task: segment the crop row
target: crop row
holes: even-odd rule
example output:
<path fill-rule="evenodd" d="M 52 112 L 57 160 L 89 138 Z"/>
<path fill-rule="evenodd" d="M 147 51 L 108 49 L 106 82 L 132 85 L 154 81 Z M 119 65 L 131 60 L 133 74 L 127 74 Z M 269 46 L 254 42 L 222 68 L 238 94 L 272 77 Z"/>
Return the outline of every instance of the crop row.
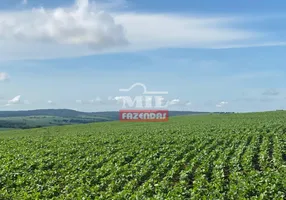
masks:
<path fill-rule="evenodd" d="M 166 123 L 107 123 L 79 126 L 55 127 L 21 131 L 13 131 L 5 133 L 0 136 L 0 199 L 142 199 L 146 198 L 163 199 L 237 199 L 241 198 L 286 199 L 286 136 L 285 113 L 262 113 L 260 114 L 237 114 L 226 116 L 219 115 L 191 117 L 177 117 Z"/>

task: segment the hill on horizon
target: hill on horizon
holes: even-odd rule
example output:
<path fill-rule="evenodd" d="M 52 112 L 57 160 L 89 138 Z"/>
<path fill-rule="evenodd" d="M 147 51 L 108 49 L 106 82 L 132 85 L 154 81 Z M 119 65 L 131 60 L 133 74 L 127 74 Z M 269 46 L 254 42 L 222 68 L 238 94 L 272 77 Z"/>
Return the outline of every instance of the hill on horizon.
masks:
<path fill-rule="evenodd" d="M 37 109 L 35 110 L 30 110 L 8 111 L 0 111 L 0 129 L 23 129 L 44 127 L 51 126 L 57 126 L 75 124 L 84 124 L 88 123 L 99 122 L 114 121 L 119 120 L 119 111 L 94 112 L 87 112 L 77 111 L 69 109 Z M 193 115 L 204 114 L 209 114 L 209 112 L 204 112 L 182 111 L 169 111 L 169 116 Z"/>

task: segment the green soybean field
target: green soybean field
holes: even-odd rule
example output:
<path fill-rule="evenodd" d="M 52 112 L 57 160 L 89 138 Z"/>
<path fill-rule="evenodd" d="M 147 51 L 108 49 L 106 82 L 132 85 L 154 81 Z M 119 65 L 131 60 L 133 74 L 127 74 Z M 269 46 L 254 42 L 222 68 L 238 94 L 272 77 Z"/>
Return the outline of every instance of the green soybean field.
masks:
<path fill-rule="evenodd" d="M 6 200 L 45 199 L 91 199 L 163 199 L 262 199 L 286 199 L 286 111 L 271 112 L 236 114 L 213 114 L 201 116 L 191 116 L 171 117 L 168 122 L 108 122 L 80 125 L 75 125 L 24 130 L 13 130 L 0 132 L 0 199 Z"/>

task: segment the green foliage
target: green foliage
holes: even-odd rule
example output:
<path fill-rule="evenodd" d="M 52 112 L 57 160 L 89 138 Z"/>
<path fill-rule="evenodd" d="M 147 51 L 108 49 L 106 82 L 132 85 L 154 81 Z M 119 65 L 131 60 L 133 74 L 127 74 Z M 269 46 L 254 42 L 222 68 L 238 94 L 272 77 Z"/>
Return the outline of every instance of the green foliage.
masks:
<path fill-rule="evenodd" d="M 145 199 L 269 199 L 286 199 L 286 111 L 264 113 L 193 116 L 175 117 L 171 118 L 169 122 L 155 123 L 136 123 L 116 122 L 79 125 L 1 132 L 0 137 L 0 199 Z"/>
<path fill-rule="evenodd" d="M 101 122 L 114 121 L 119 120 L 119 112 L 111 111 L 113 112 L 94 112 L 96 113 L 88 112 L 81 112 L 73 110 L 65 109 L 38 109 L 40 110 L 17 111 L 0 111 L 0 130 L 11 129 L 27 129 L 44 127 L 77 124 L 84 124 L 97 122 Z M 204 112 L 179 111 L 170 111 L 169 116 L 197 115 L 208 114 Z"/>

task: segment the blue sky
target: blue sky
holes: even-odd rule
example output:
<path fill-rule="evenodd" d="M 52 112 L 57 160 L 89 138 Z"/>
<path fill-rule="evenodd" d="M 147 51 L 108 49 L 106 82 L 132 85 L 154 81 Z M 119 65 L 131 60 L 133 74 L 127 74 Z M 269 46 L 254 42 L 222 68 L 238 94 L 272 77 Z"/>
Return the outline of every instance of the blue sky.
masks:
<path fill-rule="evenodd" d="M 0 66 L 0 110 L 22 110 L 44 108 L 67 108 L 88 111 L 118 110 L 121 106 L 119 101 L 110 100 L 123 95 L 118 89 L 127 88 L 138 82 L 144 83 L 149 90 L 157 90 L 169 91 L 164 98 L 173 103 L 168 109 L 203 111 L 228 111 L 243 112 L 286 109 L 286 58 L 286 28 L 284 24 L 286 4 L 284 1 L 242 1 L 232 2 L 224 0 L 210 1 L 194 1 L 189 0 L 167 1 L 136 0 L 132 1 L 116 0 L 94 2 L 85 0 L 71 1 L 16 0 L 2 0 L 0 7 Z M 138 88 L 130 92 L 130 96 L 141 95 L 142 90 Z"/>

